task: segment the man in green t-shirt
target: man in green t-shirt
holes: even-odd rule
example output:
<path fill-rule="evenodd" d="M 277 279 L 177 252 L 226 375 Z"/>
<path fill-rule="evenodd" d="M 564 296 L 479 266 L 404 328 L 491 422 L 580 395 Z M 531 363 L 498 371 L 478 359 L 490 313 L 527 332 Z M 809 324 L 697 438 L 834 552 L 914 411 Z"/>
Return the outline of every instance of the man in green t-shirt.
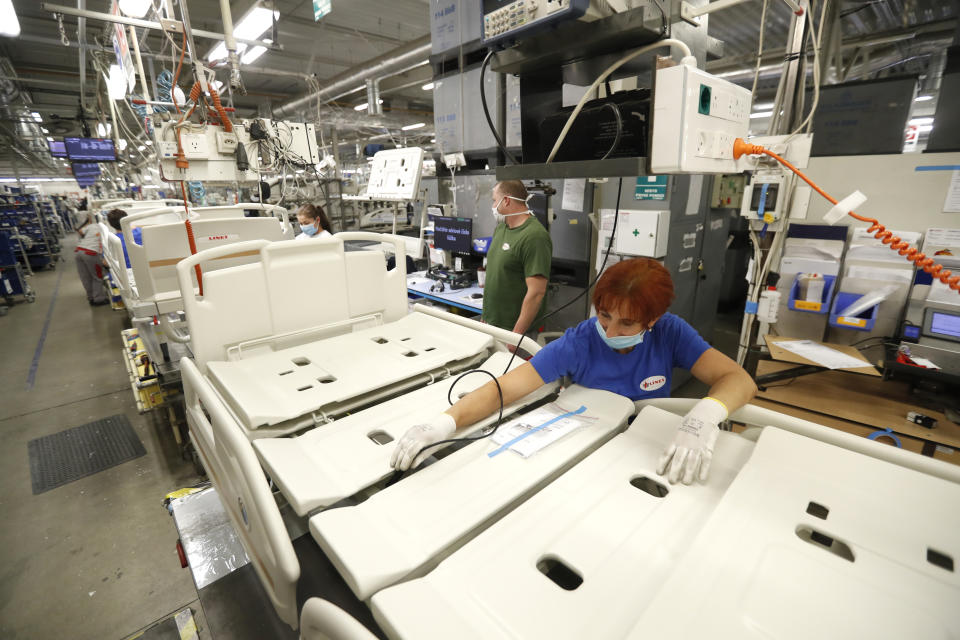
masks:
<path fill-rule="evenodd" d="M 522 334 L 538 323 L 544 314 L 546 305 L 545 295 L 551 266 L 552 242 L 549 233 L 527 208 L 527 190 L 519 180 L 498 182 L 492 192 L 493 213 L 498 220 L 487 254 L 486 280 L 484 293 L 483 320 L 489 324 Z"/>

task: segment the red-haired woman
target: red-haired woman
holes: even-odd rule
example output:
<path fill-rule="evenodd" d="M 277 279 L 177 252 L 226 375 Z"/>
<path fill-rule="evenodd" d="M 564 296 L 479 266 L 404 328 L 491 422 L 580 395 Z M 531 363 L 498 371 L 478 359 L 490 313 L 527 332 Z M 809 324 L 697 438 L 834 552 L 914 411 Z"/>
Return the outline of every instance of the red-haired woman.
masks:
<path fill-rule="evenodd" d="M 566 376 L 582 386 L 606 390 L 637 400 L 669 396 L 671 373 L 674 367 L 686 368 L 699 380 L 710 386 L 709 395 L 696 404 L 683 419 L 672 444 L 663 452 L 657 470 L 671 482 L 706 480 L 720 422 L 755 396 L 756 387 L 750 376 L 735 362 L 707 344 L 688 323 L 667 311 L 675 295 L 669 271 L 655 260 L 640 258 L 620 262 L 606 270 L 596 285 L 592 300 L 598 317 L 586 319 L 543 348 L 531 360 L 499 378 L 505 406 L 547 383 Z M 500 406 L 496 385 L 491 381 L 454 404 L 430 423 L 413 426 L 398 443 L 391 460 L 392 467 L 403 470 L 420 463 L 429 452 L 420 453 L 423 447 L 453 436 L 458 426 L 470 425 L 494 412 Z"/>

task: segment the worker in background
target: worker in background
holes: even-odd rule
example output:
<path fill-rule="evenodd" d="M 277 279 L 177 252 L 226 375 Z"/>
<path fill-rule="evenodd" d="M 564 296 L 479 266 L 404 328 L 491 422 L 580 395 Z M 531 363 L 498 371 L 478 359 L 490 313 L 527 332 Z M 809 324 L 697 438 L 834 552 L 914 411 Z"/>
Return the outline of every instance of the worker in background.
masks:
<path fill-rule="evenodd" d="M 123 250 L 126 266 L 128 268 L 130 268 L 130 262 L 124 237 L 121 230 L 120 220 L 128 214 L 120 209 L 113 209 L 107 213 L 108 224 L 116 231 L 116 235 L 120 238 Z M 136 244 L 142 245 L 142 232 L 139 227 L 135 227 L 130 230 Z"/>
<path fill-rule="evenodd" d="M 749 401 L 757 391 L 753 380 L 737 363 L 710 346 L 685 320 L 667 312 L 675 294 L 669 271 L 658 262 L 644 257 L 621 262 L 607 269 L 597 283 L 592 300 L 598 316 L 583 321 L 546 346 L 528 362 L 498 378 L 504 406 L 565 375 L 581 386 L 611 391 L 636 401 L 669 396 L 673 367 L 688 369 L 696 378 L 709 386 L 709 393 L 683 417 L 674 439 L 659 459 L 657 471 L 672 483 L 707 479 L 720 422 Z M 497 411 L 501 401 L 493 380 L 469 394 L 427 424 L 412 426 L 398 443 L 391 458 L 391 466 L 402 471 L 419 464 L 431 451 L 421 451 L 426 446 L 452 437 L 458 427 L 468 426 Z"/>
<path fill-rule="evenodd" d="M 328 237 L 332 235 L 332 227 L 323 209 L 317 205 L 311 204 L 303 204 L 297 212 L 297 217 L 300 227 L 302 233 L 298 234 L 295 239 L 300 240 L 312 238 L 317 238 Z"/>
<path fill-rule="evenodd" d="M 549 233 L 532 214 L 527 205 L 529 195 L 521 181 L 511 180 L 497 183 L 492 192 L 492 210 L 497 222 L 488 251 L 482 317 L 486 323 L 521 334 L 536 326 L 544 314 L 546 305 L 545 297 L 552 259 L 552 243 Z"/>
<path fill-rule="evenodd" d="M 93 217 L 90 213 L 85 222 L 77 228 L 79 241 L 75 250 L 76 265 L 81 282 L 85 290 L 88 301 L 91 306 L 98 306 L 110 304 L 102 281 L 100 226 L 93 222 Z"/>

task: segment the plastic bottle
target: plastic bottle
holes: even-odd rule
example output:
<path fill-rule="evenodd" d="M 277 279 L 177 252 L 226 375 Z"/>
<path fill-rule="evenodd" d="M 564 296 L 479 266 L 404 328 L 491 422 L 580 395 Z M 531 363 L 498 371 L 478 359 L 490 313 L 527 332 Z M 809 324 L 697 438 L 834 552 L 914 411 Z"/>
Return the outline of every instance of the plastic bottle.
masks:
<path fill-rule="evenodd" d="M 766 290 L 762 291 L 759 297 L 757 313 L 756 316 L 758 321 L 770 324 L 777 323 L 777 315 L 780 299 L 780 292 L 774 287 L 768 287 Z"/>
<path fill-rule="evenodd" d="M 487 260 L 485 257 L 481 266 L 477 270 L 477 274 L 478 286 L 483 289 L 485 284 L 486 268 Z"/>

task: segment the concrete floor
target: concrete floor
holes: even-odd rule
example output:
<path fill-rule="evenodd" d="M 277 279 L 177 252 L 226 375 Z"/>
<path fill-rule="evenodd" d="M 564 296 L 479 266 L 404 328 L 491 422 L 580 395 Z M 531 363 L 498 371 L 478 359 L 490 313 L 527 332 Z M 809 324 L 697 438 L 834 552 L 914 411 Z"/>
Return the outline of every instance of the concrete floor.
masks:
<path fill-rule="evenodd" d="M 199 482 L 191 464 L 181 459 L 168 426 L 159 416 L 138 414 L 121 359 L 120 331 L 125 327 L 126 313 L 88 305 L 73 262 L 74 235 L 70 234 L 64 244 L 64 261 L 52 271 L 37 272 L 29 281 L 38 294 L 35 304 L 16 304 L 0 322 L 0 511 L 3 520 L 0 526 L 0 635 L 4 638 L 127 638 L 185 607 L 192 607 L 202 639 L 210 639 L 189 570 L 180 568 L 176 550 L 177 533 L 171 517 L 161 503 L 167 492 Z M 126 414 L 147 451 L 146 455 L 39 495 L 32 494 L 27 448 L 27 441 L 115 414 Z M 30 371 L 35 363 L 35 376 L 31 386 Z"/>

